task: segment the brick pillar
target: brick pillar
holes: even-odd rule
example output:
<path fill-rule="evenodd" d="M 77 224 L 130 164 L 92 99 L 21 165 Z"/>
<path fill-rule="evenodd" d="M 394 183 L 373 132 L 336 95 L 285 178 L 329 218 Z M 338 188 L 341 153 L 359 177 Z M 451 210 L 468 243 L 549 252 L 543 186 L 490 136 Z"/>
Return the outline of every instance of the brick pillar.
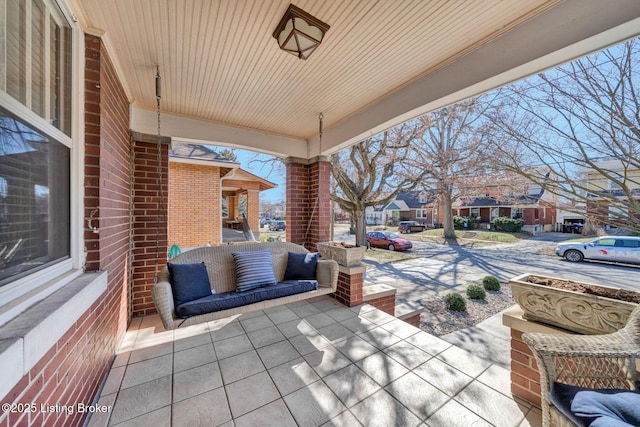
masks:
<path fill-rule="evenodd" d="M 511 388 L 512 394 L 532 403 L 540 408 L 541 404 L 541 396 L 540 375 L 533 355 L 529 347 L 522 339 L 522 332 L 511 328 Z"/>
<path fill-rule="evenodd" d="M 259 215 L 259 190 L 247 190 L 247 214 L 246 214 L 249 226 L 253 232 L 260 232 Z"/>
<path fill-rule="evenodd" d="M 133 279 L 131 295 L 132 301 L 132 311 L 134 316 L 140 316 L 155 313 L 155 307 L 152 300 L 151 291 L 156 275 L 167 261 L 168 173 L 168 152 L 170 139 L 149 135 L 134 134 L 132 154 L 133 158 L 132 221 L 132 271 Z"/>
<path fill-rule="evenodd" d="M 343 304 L 350 307 L 362 304 L 363 300 L 363 293 L 364 273 L 366 269 L 364 265 L 349 267 L 340 265 L 339 270 L 337 288 L 336 292 L 331 295 L 337 300 Z"/>
<path fill-rule="evenodd" d="M 324 156 L 309 160 L 290 157 L 286 159 L 287 170 L 286 185 L 286 214 L 287 222 L 286 237 L 287 241 L 304 245 L 308 250 L 316 250 L 315 242 L 330 241 L 330 164 Z"/>
<path fill-rule="evenodd" d="M 238 215 L 238 200 L 239 196 L 237 195 L 229 195 L 228 198 L 228 216 L 229 220 L 234 220 Z"/>

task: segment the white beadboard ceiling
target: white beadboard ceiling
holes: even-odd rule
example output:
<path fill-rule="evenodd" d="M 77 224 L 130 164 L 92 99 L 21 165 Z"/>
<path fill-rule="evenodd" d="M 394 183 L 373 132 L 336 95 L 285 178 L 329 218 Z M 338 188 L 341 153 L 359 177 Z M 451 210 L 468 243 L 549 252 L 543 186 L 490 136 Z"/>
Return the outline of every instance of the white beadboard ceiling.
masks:
<path fill-rule="evenodd" d="M 162 78 L 162 111 L 184 117 L 307 141 L 318 135 L 318 113 L 323 111 L 325 128 L 329 129 L 406 87 L 413 82 L 439 70 L 563 2 L 558 0 L 297 0 L 293 3 L 331 26 L 319 48 L 305 62 L 280 50 L 272 34 L 289 4 L 289 0 L 69 0 L 84 30 L 102 36 L 134 107 L 155 111 L 154 73 L 158 64 Z"/>

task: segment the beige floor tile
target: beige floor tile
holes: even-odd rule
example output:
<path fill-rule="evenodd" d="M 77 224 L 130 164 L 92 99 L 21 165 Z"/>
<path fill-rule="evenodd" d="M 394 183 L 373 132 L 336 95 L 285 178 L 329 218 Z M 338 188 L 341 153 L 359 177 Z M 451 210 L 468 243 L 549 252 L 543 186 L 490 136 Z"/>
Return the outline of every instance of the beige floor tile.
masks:
<path fill-rule="evenodd" d="M 451 344 L 439 338 L 422 331 L 405 339 L 406 341 L 426 352 L 433 355 L 436 355 L 449 348 Z"/>
<path fill-rule="evenodd" d="M 174 374 L 173 389 L 173 401 L 176 402 L 187 399 L 199 394 L 213 390 L 222 386 L 223 384 L 219 367 L 217 362 L 208 364 Z"/>
<path fill-rule="evenodd" d="M 385 386 L 410 371 L 402 365 L 382 352 L 378 352 L 357 362 L 356 365 L 382 386 Z"/>
<path fill-rule="evenodd" d="M 266 314 L 272 322 L 277 325 L 288 322 L 292 321 L 299 320 L 298 316 L 295 312 L 285 306 L 284 309 L 274 312 L 270 312 Z"/>
<path fill-rule="evenodd" d="M 224 324 L 219 324 L 210 328 L 211 330 L 210 334 L 213 342 L 226 339 L 244 334 L 245 332 L 242 326 L 238 321 L 228 323 Z"/>
<path fill-rule="evenodd" d="M 353 332 L 359 334 L 365 332 L 378 326 L 374 323 L 366 319 L 362 318 L 358 316 L 359 317 L 353 317 L 345 320 L 340 323 Z"/>
<path fill-rule="evenodd" d="M 380 327 L 376 327 L 369 330 L 358 334 L 361 338 L 373 345 L 380 350 L 390 346 L 400 341 L 401 338 L 391 333 L 387 330 Z"/>
<path fill-rule="evenodd" d="M 358 427 L 362 426 L 362 425 L 353 414 L 349 411 L 345 411 L 332 419 L 326 423 L 321 426 L 324 427 Z"/>
<path fill-rule="evenodd" d="M 397 336 L 401 338 L 405 339 L 421 331 L 417 328 L 399 319 L 395 319 L 381 325 L 382 328 L 387 330 Z"/>
<path fill-rule="evenodd" d="M 318 308 L 311 304 L 307 303 L 304 303 L 306 304 L 291 307 L 291 310 L 297 315 L 301 318 L 304 318 L 321 312 Z"/>
<path fill-rule="evenodd" d="M 131 351 L 128 363 L 130 364 L 166 355 L 173 353 L 173 342 L 164 343 L 143 348 Z"/>
<path fill-rule="evenodd" d="M 337 308 L 327 311 L 325 314 L 340 322 L 358 315 L 356 313 L 345 306 L 341 307 Z"/>
<path fill-rule="evenodd" d="M 386 386 L 385 390 L 392 395 L 414 414 L 424 421 L 449 400 L 448 396 L 418 376 L 410 372 Z"/>
<path fill-rule="evenodd" d="M 117 424 L 151 412 L 163 407 L 171 404 L 171 393 L 172 385 L 171 376 L 167 376 L 126 389 L 120 390 L 117 397 L 110 420 L 110 425 Z"/>
<path fill-rule="evenodd" d="M 379 310 L 371 310 L 373 311 L 368 311 L 360 314 L 359 317 L 370 321 L 374 323 L 378 326 L 382 325 L 397 319 L 393 316 L 389 314 Z"/>
<path fill-rule="evenodd" d="M 279 399 L 253 411 L 234 420 L 235 424 L 235 427 L 261 427 L 259 426 L 298 427 L 290 412 L 282 399 Z"/>
<path fill-rule="evenodd" d="M 347 407 L 351 407 L 363 400 L 377 391 L 381 388 L 378 384 L 355 365 L 350 365 L 324 378 L 324 381 L 327 385 Z"/>
<path fill-rule="evenodd" d="M 265 367 L 269 369 L 299 357 L 300 355 L 289 341 L 283 341 L 257 349 L 257 351 Z"/>
<path fill-rule="evenodd" d="M 223 388 L 219 388 L 173 404 L 172 416 L 172 427 L 216 426 L 232 419 L 227 403 L 227 399 Z"/>
<path fill-rule="evenodd" d="M 172 374 L 173 355 L 169 354 L 164 356 L 154 358 L 127 365 L 126 371 L 122 380 L 122 389 L 128 388 L 160 378 L 165 377 Z"/>
<path fill-rule="evenodd" d="M 309 336 L 305 335 L 299 335 L 289 339 L 289 341 L 296 349 L 300 354 L 305 355 L 309 354 L 331 345 L 330 343 L 321 336 L 317 335 L 313 335 Z"/>
<path fill-rule="evenodd" d="M 329 325 L 336 323 L 336 321 L 332 318 L 323 313 L 320 313 L 305 317 L 305 319 L 311 326 L 317 330 Z"/>
<path fill-rule="evenodd" d="M 349 365 L 351 362 L 334 347 L 329 346 L 304 356 L 304 358 L 307 362 L 316 372 L 320 377 L 324 377 L 341 369 Z"/>
<path fill-rule="evenodd" d="M 396 426 L 409 427 L 419 425 L 421 421 L 410 411 L 388 393 L 384 390 L 380 390 L 360 403 L 351 408 L 351 412 L 355 415 L 359 422 L 368 427 L 383 427 Z"/>
<path fill-rule="evenodd" d="M 102 390 L 101 395 L 105 396 L 113 393 L 117 393 L 120 389 L 125 372 L 127 366 L 120 366 L 118 367 L 112 367 L 109 373 Z"/>
<path fill-rule="evenodd" d="M 467 351 L 457 347 L 452 346 L 436 356 L 439 359 L 468 375 L 474 378 L 478 376 L 492 364 L 484 359 L 482 359 L 477 357 Z"/>
<path fill-rule="evenodd" d="M 319 426 L 335 417 L 346 409 L 340 401 L 326 385 L 321 381 L 317 381 L 284 397 L 285 401 L 297 423 L 302 426 Z"/>
<path fill-rule="evenodd" d="M 285 396 L 316 381 L 321 378 L 316 373 L 303 358 L 297 358 L 268 370 L 270 375 L 281 395 Z"/>
<path fill-rule="evenodd" d="M 213 344 L 207 344 L 174 353 L 174 371 L 175 373 L 190 369 L 216 361 L 216 357 Z"/>
<path fill-rule="evenodd" d="M 432 358 L 425 363 L 419 366 L 413 370 L 414 373 L 442 391 L 450 397 L 455 395 L 474 379 L 436 358 Z"/>
<path fill-rule="evenodd" d="M 224 384 L 229 384 L 242 379 L 258 373 L 265 370 L 264 366 L 256 351 L 251 351 L 227 358 L 219 361 L 220 368 Z"/>
<path fill-rule="evenodd" d="M 478 378 L 481 383 L 485 384 L 508 397 L 512 397 L 511 390 L 511 374 L 510 370 L 501 367 L 497 365 L 492 365 L 482 373 Z"/>
<path fill-rule="evenodd" d="M 255 317 L 247 319 L 240 319 L 240 322 L 246 333 L 254 332 L 255 331 L 269 327 L 274 326 L 273 322 L 265 315 L 263 313 L 262 315 Z"/>
<path fill-rule="evenodd" d="M 321 328 L 317 330 L 317 333 L 331 343 L 336 343 L 351 337 L 355 335 L 354 333 L 345 327 L 338 323 L 334 323 L 327 326 Z"/>
<path fill-rule="evenodd" d="M 176 337 L 174 344 L 174 351 L 180 351 L 199 346 L 212 343 L 210 334 L 208 332 L 208 327 L 206 332 L 202 332 L 196 335 L 179 338 Z"/>
<path fill-rule="evenodd" d="M 226 392 L 229 400 L 229 404 L 233 417 L 237 418 L 267 404 L 280 398 L 278 391 L 267 372 L 261 372 L 225 386 Z"/>
<path fill-rule="evenodd" d="M 542 413 L 540 409 L 533 406 L 526 415 L 525 419 L 520 423 L 519 427 L 542 427 Z"/>

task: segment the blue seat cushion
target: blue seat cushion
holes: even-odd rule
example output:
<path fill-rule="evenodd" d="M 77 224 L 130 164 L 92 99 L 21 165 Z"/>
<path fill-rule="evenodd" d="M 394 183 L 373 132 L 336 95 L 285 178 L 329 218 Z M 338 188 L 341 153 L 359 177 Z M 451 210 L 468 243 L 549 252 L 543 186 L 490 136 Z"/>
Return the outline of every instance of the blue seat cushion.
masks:
<path fill-rule="evenodd" d="M 174 300 L 174 304 L 176 307 L 183 304 L 212 294 L 210 283 L 205 264 L 203 263 L 183 264 L 167 263 L 171 287 Z"/>
<path fill-rule="evenodd" d="M 315 279 L 316 277 L 316 271 L 319 257 L 319 253 L 302 253 L 288 252 L 288 257 L 287 264 L 284 276 L 284 280 Z"/>
<path fill-rule="evenodd" d="M 635 391 L 623 389 L 593 389 L 580 387 L 554 382 L 551 387 L 549 395 L 550 401 L 556 408 L 577 425 L 583 427 L 617 427 L 640 426 L 640 391 Z"/>
<path fill-rule="evenodd" d="M 179 317 L 186 318 L 197 315 L 238 307 L 266 300 L 274 299 L 318 289 L 318 284 L 316 280 L 295 280 L 291 281 L 285 281 L 270 285 L 241 292 L 233 292 L 218 293 L 185 303 L 177 307 L 176 311 Z"/>

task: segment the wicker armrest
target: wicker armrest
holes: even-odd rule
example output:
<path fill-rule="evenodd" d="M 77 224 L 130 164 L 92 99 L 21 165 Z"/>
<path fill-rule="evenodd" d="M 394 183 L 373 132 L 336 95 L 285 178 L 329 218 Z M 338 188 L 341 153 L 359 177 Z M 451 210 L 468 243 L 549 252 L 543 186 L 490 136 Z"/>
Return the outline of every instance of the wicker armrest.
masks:
<path fill-rule="evenodd" d="M 623 332 L 603 335 L 570 335 L 558 334 L 524 333 L 523 339 L 533 351 L 543 355 L 566 357 L 589 357 L 596 358 L 619 357 L 640 357 L 640 350 L 637 344 L 630 340 Z"/>
<path fill-rule="evenodd" d="M 319 286 L 324 287 L 331 287 L 334 291 L 337 289 L 338 273 L 338 265 L 336 261 L 332 260 L 319 260 L 317 265 L 316 276 Z"/>
<path fill-rule="evenodd" d="M 152 287 L 152 297 L 159 315 L 166 330 L 170 330 L 175 329 L 176 323 L 173 315 L 174 309 L 174 305 L 173 296 L 170 283 L 167 281 L 159 281 Z"/>

